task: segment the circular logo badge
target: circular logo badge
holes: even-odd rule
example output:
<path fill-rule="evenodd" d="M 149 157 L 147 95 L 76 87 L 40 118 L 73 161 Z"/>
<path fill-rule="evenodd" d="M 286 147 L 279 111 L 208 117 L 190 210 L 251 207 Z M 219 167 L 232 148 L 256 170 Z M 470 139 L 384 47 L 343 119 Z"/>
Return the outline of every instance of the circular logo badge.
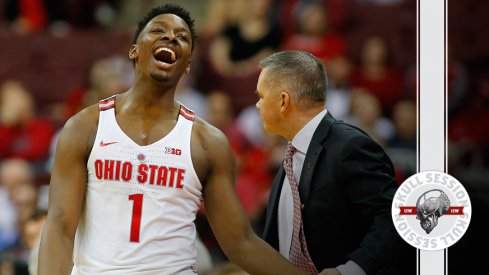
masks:
<path fill-rule="evenodd" d="M 463 236 L 469 225 L 472 211 L 470 199 L 467 192 L 460 182 L 450 175 L 442 172 L 434 171 L 424 171 L 411 176 L 400 185 L 393 200 L 392 207 L 392 216 L 395 227 L 400 236 L 409 244 L 419 249 L 432 251 L 445 249 L 454 244 Z"/>

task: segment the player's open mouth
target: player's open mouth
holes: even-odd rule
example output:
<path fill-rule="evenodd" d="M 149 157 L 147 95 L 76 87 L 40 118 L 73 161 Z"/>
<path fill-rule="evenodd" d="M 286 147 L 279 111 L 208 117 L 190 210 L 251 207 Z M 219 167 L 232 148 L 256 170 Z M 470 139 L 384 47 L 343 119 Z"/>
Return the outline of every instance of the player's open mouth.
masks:
<path fill-rule="evenodd" d="M 168 48 L 164 47 L 158 47 L 153 53 L 154 56 L 156 60 L 167 64 L 173 64 L 176 60 L 176 55 L 174 51 Z"/>

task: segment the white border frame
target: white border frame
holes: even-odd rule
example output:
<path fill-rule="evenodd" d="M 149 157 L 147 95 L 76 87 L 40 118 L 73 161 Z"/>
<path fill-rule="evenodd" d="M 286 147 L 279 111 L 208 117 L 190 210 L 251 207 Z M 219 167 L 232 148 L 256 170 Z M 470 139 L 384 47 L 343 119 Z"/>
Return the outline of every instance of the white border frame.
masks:
<path fill-rule="evenodd" d="M 417 116 L 418 120 L 417 147 L 417 172 L 434 170 L 447 173 L 447 119 L 446 80 L 446 62 L 447 52 L 446 48 L 447 24 L 447 0 L 417 0 Z M 425 251 L 417 249 L 417 275 L 446 275 L 448 270 L 448 249 L 437 251 Z"/>

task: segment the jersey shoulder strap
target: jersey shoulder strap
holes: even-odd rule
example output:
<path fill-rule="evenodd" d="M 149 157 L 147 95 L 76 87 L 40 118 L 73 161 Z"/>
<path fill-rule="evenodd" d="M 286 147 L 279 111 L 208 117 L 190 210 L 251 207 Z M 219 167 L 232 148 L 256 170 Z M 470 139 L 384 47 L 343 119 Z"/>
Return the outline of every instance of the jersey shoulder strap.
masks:
<path fill-rule="evenodd" d="M 110 97 L 99 101 L 99 110 L 101 111 L 105 111 L 115 107 L 115 103 L 116 95 L 114 95 Z"/>
<path fill-rule="evenodd" d="M 195 119 L 195 113 L 191 110 L 185 107 L 184 105 L 180 104 L 180 115 L 187 119 L 187 120 L 194 121 Z"/>

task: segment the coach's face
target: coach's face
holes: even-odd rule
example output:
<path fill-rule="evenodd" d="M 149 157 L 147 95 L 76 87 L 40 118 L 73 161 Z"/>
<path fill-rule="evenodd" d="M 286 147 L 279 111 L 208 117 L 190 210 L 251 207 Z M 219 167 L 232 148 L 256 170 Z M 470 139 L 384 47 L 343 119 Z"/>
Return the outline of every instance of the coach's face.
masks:
<path fill-rule="evenodd" d="M 266 131 L 271 134 L 282 135 L 280 128 L 281 123 L 283 115 L 281 111 L 282 104 L 282 100 L 280 96 L 280 90 L 270 80 L 267 69 L 261 71 L 258 81 L 256 93 L 258 97 L 258 102 L 256 103 L 256 107 L 259 111 L 262 123 Z"/>

